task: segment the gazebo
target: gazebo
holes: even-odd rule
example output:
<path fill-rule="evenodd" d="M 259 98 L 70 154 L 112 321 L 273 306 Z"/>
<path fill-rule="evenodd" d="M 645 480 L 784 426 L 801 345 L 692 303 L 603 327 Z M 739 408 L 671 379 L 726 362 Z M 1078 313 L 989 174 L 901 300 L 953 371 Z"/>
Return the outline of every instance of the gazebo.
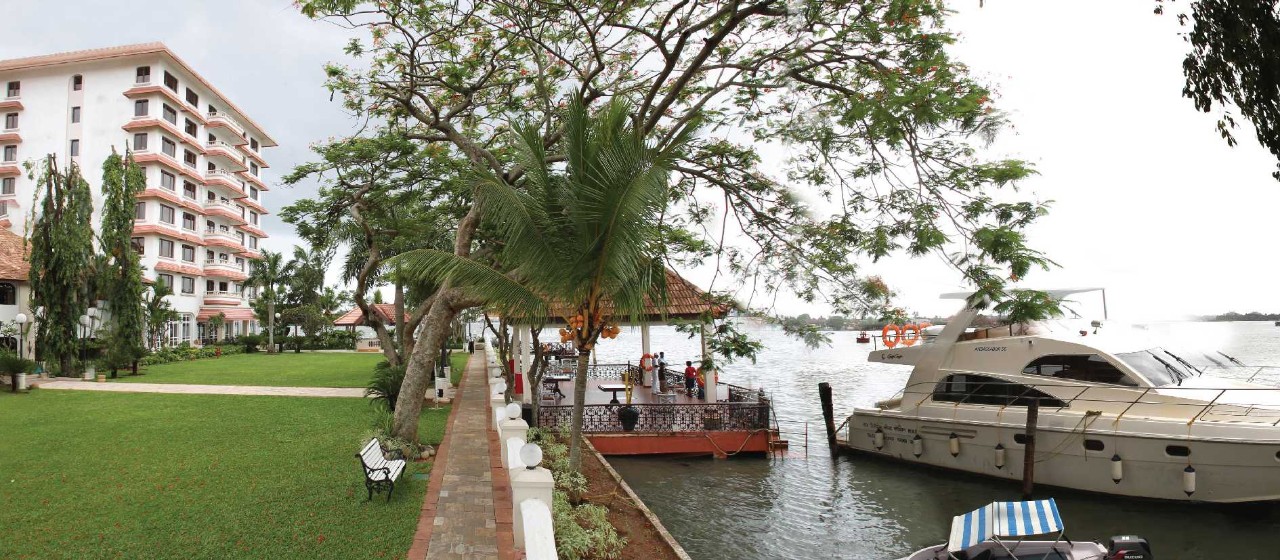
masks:
<path fill-rule="evenodd" d="M 656 368 L 652 375 L 639 373 L 639 356 L 633 364 L 594 364 L 588 367 L 588 388 L 584 406 L 584 431 L 602 454 L 710 454 L 720 457 L 740 451 L 765 452 L 776 435 L 770 404 L 762 392 L 719 382 L 716 370 L 703 372 L 706 388 L 702 399 L 683 391 L 683 365 L 668 369 L 671 390 L 662 394 Z M 572 379 L 576 372 L 576 361 L 551 368 L 538 386 L 532 386 L 527 375 L 532 365 L 533 351 L 527 322 L 512 318 L 514 362 L 522 400 L 527 404 L 539 398 L 538 425 L 545 427 L 568 426 L 573 407 Z M 642 315 L 636 318 L 614 317 L 620 326 L 638 327 L 641 335 L 641 354 L 651 354 L 649 326 L 667 324 L 673 320 L 697 321 L 723 317 L 732 309 L 670 269 L 666 270 L 667 302 L 648 302 Z M 630 391 L 630 406 L 640 409 L 639 421 L 632 427 L 622 426 L 618 414 L 622 395 Z M 552 304 L 551 317 L 564 317 L 574 313 L 569 306 Z M 601 312 L 608 317 L 615 310 L 612 302 L 604 301 Z M 710 353 L 705 335 L 700 343 L 703 359 Z"/>
<path fill-rule="evenodd" d="M 363 310 L 357 306 L 334 321 L 334 325 L 350 332 L 360 332 L 360 338 L 357 343 L 357 351 L 364 352 L 381 352 L 381 342 L 368 326 L 368 322 Z M 376 303 L 370 305 L 373 312 L 377 314 L 384 324 L 392 328 L 405 321 L 396 321 L 395 304 Z"/>

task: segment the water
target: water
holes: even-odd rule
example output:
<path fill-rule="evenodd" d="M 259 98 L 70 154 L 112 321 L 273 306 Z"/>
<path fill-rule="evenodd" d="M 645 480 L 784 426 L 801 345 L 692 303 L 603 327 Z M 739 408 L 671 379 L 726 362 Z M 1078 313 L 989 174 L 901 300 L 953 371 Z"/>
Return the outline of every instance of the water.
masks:
<path fill-rule="evenodd" d="M 809 422 L 809 458 L 704 460 L 700 459 L 610 458 L 611 462 L 694 559 L 892 559 L 945 540 L 953 516 L 995 501 L 1019 499 L 1019 484 L 860 456 L 831 457 L 826 448 L 816 384 L 825 381 L 832 384 L 837 416 L 888 397 L 901 389 L 909 373 L 906 368 L 866 363 L 867 345 L 856 345 L 854 332 L 832 333 L 833 346 L 813 350 L 771 328 L 758 326 L 745 329 L 767 345 L 757 364 L 737 363 L 725 367 L 721 381 L 768 389 L 794 455 L 803 452 L 803 422 Z M 1139 534 L 1151 540 L 1158 558 L 1187 560 L 1273 558 L 1279 556 L 1280 506 L 1210 506 L 1148 501 L 1042 488 L 1039 494 L 1056 498 L 1071 538 L 1092 540 L 1119 534 Z M 1151 325 L 1160 335 L 1185 342 L 1170 347 L 1187 348 L 1188 342 L 1222 349 L 1248 364 L 1280 364 L 1280 327 L 1259 323 L 1191 323 Z M 670 328 L 653 328 L 653 350 L 666 350 L 669 362 L 681 364 L 696 355 L 698 344 Z M 628 332 L 599 346 L 599 362 L 639 361 L 639 333 Z"/>

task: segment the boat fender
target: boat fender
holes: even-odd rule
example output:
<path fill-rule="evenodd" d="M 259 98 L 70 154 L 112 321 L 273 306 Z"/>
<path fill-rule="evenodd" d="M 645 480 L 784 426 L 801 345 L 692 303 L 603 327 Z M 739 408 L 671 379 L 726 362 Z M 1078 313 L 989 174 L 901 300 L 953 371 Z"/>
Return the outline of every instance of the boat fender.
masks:
<path fill-rule="evenodd" d="M 892 348 L 896 347 L 900 340 L 902 335 L 902 330 L 895 324 L 887 324 L 882 330 L 882 340 L 887 348 Z M 890 333 L 894 333 L 891 339 Z"/>
<path fill-rule="evenodd" d="M 913 437 L 912 442 L 912 450 L 914 457 L 919 458 L 923 453 L 923 439 L 918 434 Z"/>
<path fill-rule="evenodd" d="M 873 435 L 873 441 L 874 447 L 878 450 L 882 449 L 884 445 L 884 435 L 883 431 L 879 428 L 877 428 Z"/>
<path fill-rule="evenodd" d="M 1193 466 L 1188 465 L 1183 472 L 1183 490 L 1189 498 L 1196 490 L 1196 471 Z"/>
<path fill-rule="evenodd" d="M 915 324 L 906 324 L 901 328 L 902 338 L 901 343 L 905 346 L 912 346 L 920 340 L 920 327 Z"/>
<path fill-rule="evenodd" d="M 1123 478 L 1123 463 L 1121 457 L 1115 453 L 1111 459 L 1111 476 L 1114 483 L 1118 485 Z"/>
<path fill-rule="evenodd" d="M 957 457 L 960 452 L 960 440 L 957 434 L 951 433 L 949 437 L 949 449 L 950 453 L 953 457 Z"/>
<path fill-rule="evenodd" d="M 995 466 L 999 469 L 1003 469 L 1005 464 L 1006 456 L 1006 450 L 1002 444 L 998 443 L 994 450 L 995 450 Z"/>

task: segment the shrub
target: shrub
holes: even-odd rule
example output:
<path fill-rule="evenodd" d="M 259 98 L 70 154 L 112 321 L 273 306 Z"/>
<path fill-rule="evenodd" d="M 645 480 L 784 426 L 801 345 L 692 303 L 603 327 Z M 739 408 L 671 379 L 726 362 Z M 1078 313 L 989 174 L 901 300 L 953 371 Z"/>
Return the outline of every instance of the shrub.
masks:
<path fill-rule="evenodd" d="M 392 366 L 384 359 L 375 366 L 373 379 L 369 382 L 364 395 L 371 398 L 374 403 L 381 402 L 388 411 L 393 411 L 405 376 L 405 368 L 401 366 Z"/>
<path fill-rule="evenodd" d="M 0 374 L 10 374 L 10 379 L 11 387 L 16 390 L 18 374 L 34 372 L 35 362 L 19 357 L 17 354 L 7 351 L 0 351 Z"/>
<path fill-rule="evenodd" d="M 626 541 L 608 521 L 606 507 L 587 503 L 575 505 L 570 501 L 570 496 L 584 494 L 587 488 L 586 479 L 582 474 L 569 469 L 568 448 L 562 441 L 568 437 L 567 432 L 555 437 L 547 430 L 534 428 L 529 431 L 528 440 L 537 443 L 543 450 L 544 456 L 542 464 L 551 471 L 555 482 L 552 511 L 556 545 L 560 558 L 569 560 L 596 559 L 619 559 Z"/>
<path fill-rule="evenodd" d="M 258 352 L 258 347 L 263 341 L 262 336 L 250 334 L 239 337 L 239 341 L 243 346 L 245 353 L 253 353 Z"/>

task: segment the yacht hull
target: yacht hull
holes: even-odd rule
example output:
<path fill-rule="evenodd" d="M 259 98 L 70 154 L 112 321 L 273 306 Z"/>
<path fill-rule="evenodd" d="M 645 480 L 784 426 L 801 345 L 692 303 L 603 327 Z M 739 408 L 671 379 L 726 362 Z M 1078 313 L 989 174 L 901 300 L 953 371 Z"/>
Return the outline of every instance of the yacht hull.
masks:
<path fill-rule="evenodd" d="M 1036 435 L 1035 483 L 1098 493 L 1168 500 L 1228 503 L 1280 501 L 1280 439 L 1235 440 L 1221 437 L 1190 437 L 1191 428 L 1181 423 L 1176 428 L 1165 422 L 1149 425 L 1129 420 L 1125 430 L 1115 430 L 1110 419 L 1097 416 L 1043 414 Z M 1010 414 L 996 421 L 967 418 L 953 410 L 952 419 L 936 415 L 907 414 L 899 410 L 857 409 L 839 436 L 850 449 L 898 460 L 1017 481 L 1023 478 L 1025 413 Z M 1184 430 L 1183 436 L 1159 431 L 1172 428 Z M 1118 470 L 1113 457 L 1120 457 Z"/>

